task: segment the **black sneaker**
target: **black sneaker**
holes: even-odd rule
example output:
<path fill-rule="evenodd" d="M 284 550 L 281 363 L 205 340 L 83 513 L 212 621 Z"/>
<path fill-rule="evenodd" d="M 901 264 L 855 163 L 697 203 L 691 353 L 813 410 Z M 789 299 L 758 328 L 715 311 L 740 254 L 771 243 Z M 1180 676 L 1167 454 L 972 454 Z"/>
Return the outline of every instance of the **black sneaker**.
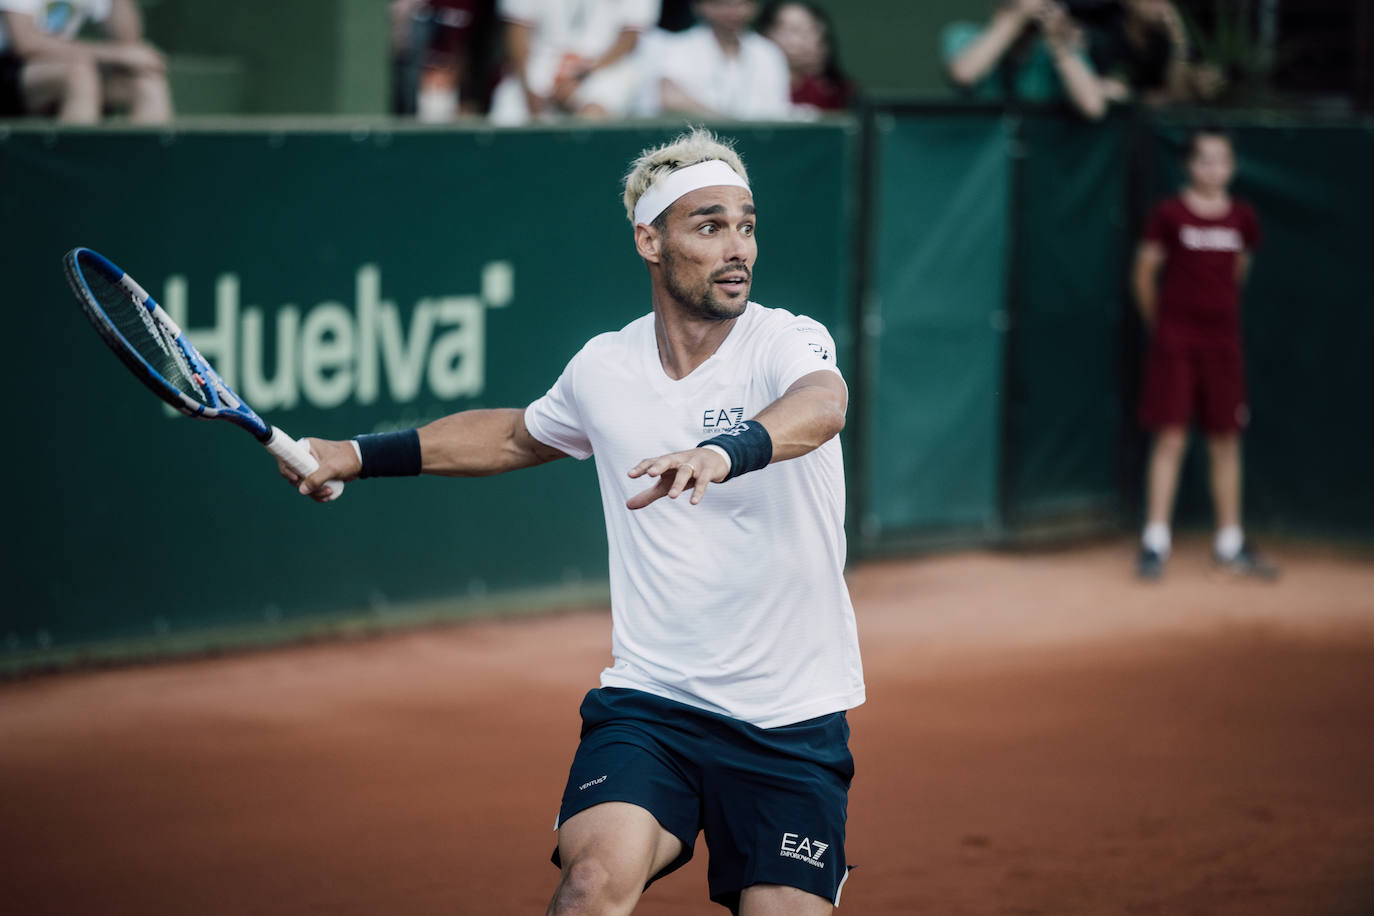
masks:
<path fill-rule="evenodd" d="M 1137 577 L 1146 581 L 1157 581 L 1162 577 L 1165 563 L 1165 556 L 1159 552 L 1142 546 L 1137 559 Z"/>
<path fill-rule="evenodd" d="M 1229 559 L 1224 559 L 1214 552 L 1214 560 L 1220 569 L 1237 576 L 1255 578 L 1267 581 L 1276 580 L 1279 576 L 1279 568 L 1273 563 L 1262 556 L 1251 542 L 1246 540 L 1236 555 Z"/>

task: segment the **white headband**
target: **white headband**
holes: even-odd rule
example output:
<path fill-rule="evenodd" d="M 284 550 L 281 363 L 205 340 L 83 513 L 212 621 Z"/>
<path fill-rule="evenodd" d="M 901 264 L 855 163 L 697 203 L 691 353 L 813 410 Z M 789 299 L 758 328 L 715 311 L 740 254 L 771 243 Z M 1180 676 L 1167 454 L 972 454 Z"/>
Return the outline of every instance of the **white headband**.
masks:
<path fill-rule="evenodd" d="M 750 190 L 747 182 L 742 178 L 726 163 L 718 159 L 705 161 L 674 171 L 645 191 L 636 204 L 634 211 L 634 224 L 649 224 L 677 200 L 687 194 L 705 187 L 722 186 L 732 186 Z"/>

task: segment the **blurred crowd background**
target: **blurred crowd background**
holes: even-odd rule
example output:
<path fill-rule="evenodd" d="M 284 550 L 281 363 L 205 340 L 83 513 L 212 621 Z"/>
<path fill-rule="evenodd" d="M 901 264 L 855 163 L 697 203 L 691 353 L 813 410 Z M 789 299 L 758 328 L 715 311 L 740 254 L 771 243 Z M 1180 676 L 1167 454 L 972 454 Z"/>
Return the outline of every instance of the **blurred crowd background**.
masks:
<path fill-rule="evenodd" d="M 1374 104 L 1374 6 L 1363 0 L 906 0 L 773 0 L 302 0 L 288 4 L 253 0 L 212 7 L 196 0 L 3 0 L 0 4 L 0 113 L 89 122 L 111 111 L 154 123 L 177 115 L 390 114 L 433 122 L 489 118 L 493 123 L 670 116 L 759 120 L 808 118 L 853 106 L 862 97 L 896 93 L 1067 104 L 1091 119 L 1123 104 L 1301 108 L 1335 112 L 1368 111 Z"/>

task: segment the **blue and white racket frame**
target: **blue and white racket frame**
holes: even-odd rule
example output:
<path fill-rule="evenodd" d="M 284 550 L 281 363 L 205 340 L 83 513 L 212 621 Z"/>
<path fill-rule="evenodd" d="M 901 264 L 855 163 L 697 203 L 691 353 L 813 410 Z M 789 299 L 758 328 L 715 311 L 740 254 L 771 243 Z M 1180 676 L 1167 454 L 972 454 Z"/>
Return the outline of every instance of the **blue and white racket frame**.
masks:
<path fill-rule="evenodd" d="M 274 456 L 303 478 L 316 471 L 320 465 L 304 441 L 296 441 L 278 427 L 269 424 L 235 393 L 190 342 L 177 324 L 147 291 L 113 262 L 91 249 L 77 246 L 63 257 L 66 277 L 86 316 L 104 341 L 127 368 L 160 398 L 178 411 L 193 418 L 226 420 L 250 433 Z M 145 308 L 160 340 L 187 376 L 205 394 L 205 404 L 186 395 L 168 380 L 138 352 L 113 323 L 90 287 L 84 274 L 83 264 L 91 264 L 111 282 L 123 288 L 136 305 Z M 330 500 L 338 498 L 344 487 L 343 482 L 332 479 Z"/>

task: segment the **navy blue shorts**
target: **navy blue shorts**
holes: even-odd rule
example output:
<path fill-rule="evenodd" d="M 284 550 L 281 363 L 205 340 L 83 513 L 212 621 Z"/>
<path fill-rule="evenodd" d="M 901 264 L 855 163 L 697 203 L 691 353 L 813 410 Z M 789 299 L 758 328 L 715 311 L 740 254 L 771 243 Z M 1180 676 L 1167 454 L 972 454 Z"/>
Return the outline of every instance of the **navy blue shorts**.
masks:
<path fill-rule="evenodd" d="M 683 844 L 683 854 L 648 883 L 681 867 L 691 859 L 697 834 L 703 830 L 709 854 L 708 881 L 710 898 L 737 914 L 741 890 L 755 884 L 777 884 L 799 888 L 837 903 L 848 869 L 843 852 L 848 794 L 854 763 L 848 748 L 849 729 L 845 713 L 839 712 L 782 727 L 766 729 L 636 690 L 602 687 L 588 693 L 581 707 L 582 734 L 559 811 L 560 825 L 586 808 L 605 802 L 626 802 L 646 809 Z M 553 864 L 562 865 L 555 849 Z"/>

